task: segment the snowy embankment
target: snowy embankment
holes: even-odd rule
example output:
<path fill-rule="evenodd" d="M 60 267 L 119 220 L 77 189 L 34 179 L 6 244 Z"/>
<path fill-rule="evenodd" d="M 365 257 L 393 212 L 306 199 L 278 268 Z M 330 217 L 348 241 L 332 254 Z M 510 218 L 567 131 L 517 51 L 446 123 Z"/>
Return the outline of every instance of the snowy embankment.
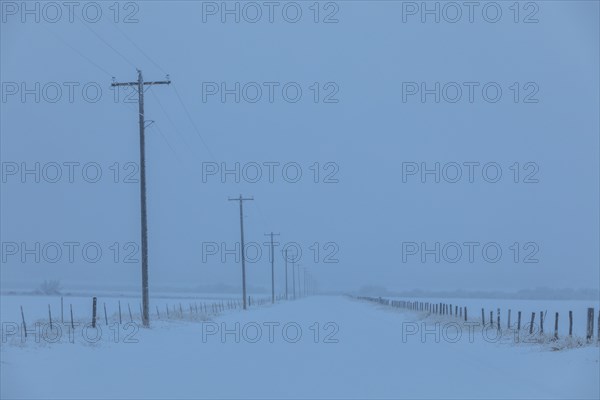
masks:
<path fill-rule="evenodd" d="M 233 310 L 195 320 L 153 321 L 150 329 L 139 328 L 131 340 L 104 338 L 95 344 L 80 340 L 72 344 L 67 341 L 55 344 L 28 342 L 24 343 L 15 335 L 2 343 L 1 397 L 6 398 L 216 398 L 558 398 L 598 398 L 600 392 L 598 377 L 600 373 L 598 347 L 590 346 L 558 352 L 547 351 L 543 346 L 514 346 L 477 339 L 450 341 L 438 334 L 420 335 L 407 333 L 407 327 L 413 328 L 417 313 L 339 296 L 317 296 L 253 308 L 245 312 Z"/>

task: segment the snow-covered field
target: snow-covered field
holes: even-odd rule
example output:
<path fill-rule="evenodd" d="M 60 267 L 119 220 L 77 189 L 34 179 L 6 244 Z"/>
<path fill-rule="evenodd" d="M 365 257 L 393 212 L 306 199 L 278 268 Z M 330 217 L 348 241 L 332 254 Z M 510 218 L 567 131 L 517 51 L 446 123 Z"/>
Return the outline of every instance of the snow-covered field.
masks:
<path fill-rule="evenodd" d="M 119 335 L 102 323 L 104 335 L 96 344 L 75 334 L 74 344 L 66 340 L 52 344 L 41 339 L 37 344 L 31 334 L 25 344 L 18 334 L 7 336 L 3 326 L 1 389 L 1 398 L 349 398 L 596 398 L 600 395 L 599 380 L 599 347 L 594 345 L 559 351 L 550 351 L 542 345 L 517 346 L 480 340 L 436 341 L 431 334 L 423 340 L 416 334 L 407 335 L 406 326 L 415 323 L 416 313 L 340 296 L 317 296 L 253 308 L 246 312 L 227 310 L 217 315 L 200 315 L 196 318 L 153 321 L 150 329 L 130 327 Z M 32 299 L 19 296 L 2 296 L 2 322 L 15 316 L 9 310 L 25 302 L 33 314 Z M 42 318 L 49 298 L 37 297 Z M 77 307 L 91 306 L 90 299 L 82 298 Z"/>

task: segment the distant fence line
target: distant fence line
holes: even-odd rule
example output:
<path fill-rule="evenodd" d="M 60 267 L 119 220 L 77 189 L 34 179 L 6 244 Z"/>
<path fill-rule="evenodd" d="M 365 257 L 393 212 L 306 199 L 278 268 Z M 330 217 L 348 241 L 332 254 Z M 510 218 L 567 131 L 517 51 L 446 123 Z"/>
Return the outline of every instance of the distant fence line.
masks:
<path fill-rule="evenodd" d="M 227 300 L 208 302 L 197 302 L 189 303 L 184 306 L 181 302 L 172 305 L 166 304 L 162 312 L 157 304 L 155 309 L 156 313 L 155 316 L 157 320 L 182 319 L 186 319 L 195 320 L 200 318 L 218 315 L 227 310 L 235 310 L 243 308 L 242 301 L 240 300 L 227 299 Z M 118 309 L 111 314 L 107 311 L 107 307 L 104 301 L 102 305 L 103 311 L 103 317 L 105 325 L 109 325 L 109 320 L 116 320 L 117 316 L 119 324 L 123 324 L 124 315 L 120 300 L 118 300 Z M 100 322 L 102 318 L 98 313 L 98 302 L 97 297 L 92 297 L 92 302 L 90 308 L 90 321 L 93 328 Z M 261 306 L 271 302 L 271 297 L 265 298 L 255 298 L 248 296 L 247 307 L 256 306 Z M 130 323 L 134 322 L 134 316 L 141 321 L 142 309 L 141 303 L 139 303 L 139 314 L 133 314 L 131 310 L 131 304 L 127 301 L 127 315 Z M 24 336 L 27 337 L 27 325 L 22 304 L 20 308 L 21 320 Z M 58 320 L 52 316 L 52 309 L 50 304 L 48 304 L 48 319 L 50 330 Z M 64 298 L 61 296 L 60 313 L 60 323 L 65 325 Z M 73 330 L 75 326 L 75 321 L 73 315 L 73 306 L 69 303 L 69 308 L 70 320 L 67 320 Z M 285 300 L 285 295 L 276 295 L 276 301 Z"/>
<path fill-rule="evenodd" d="M 437 303 L 417 301 L 392 300 L 379 297 L 358 296 L 357 299 L 372 302 L 391 307 L 404 309 L 417 312 L 426 312 L 430 314 L 456 318 L 463 321 L 467 321 L 469 314 L 466 306 L 460 306 L 442 302 Z M 534 328 L 536 321 L 536 312 L 532 312 L 528 324 L 522 324 L 522 312 L 518 310 L 516 318 L 516 325 L 511 323 L 512 309 L 508 309 L 506 323 L 506 329 L 515 329 L 520 332 L 522 328 L 527 329 L 530 335 L 534 334 Z M 586 327 L 586 340 L 592 343 L 594 336 L 594 318 L 595 312 L 594 308 L 587 308 Z M 489 310 L 489 317 L 487 320 L 488 325 L 500 331 L 502 330 L 501 317 L 501 308 L 496 308 L 496 318 L 494 318 L 494 310 Z M 546 321 L 546 312 L 540 311 L 538 316 L 539 322 L 539 334 L 544 336 L 544 324 Z M 555 311 L 553 338 L 558 340 L 559 317 L 559 313 Z M 568 317 L 568 336 L 573 336 L 573 312 L 569 310 Z M 596 340 L 600 343 L 600 311 L 599 309 L 597 320 L 597 327 Z M 481 308 L 481 320 L 482 326 L 486 326 L 486 313 L 484 308 Z M 552 332 L 547 330 L 548 334 Z"/>

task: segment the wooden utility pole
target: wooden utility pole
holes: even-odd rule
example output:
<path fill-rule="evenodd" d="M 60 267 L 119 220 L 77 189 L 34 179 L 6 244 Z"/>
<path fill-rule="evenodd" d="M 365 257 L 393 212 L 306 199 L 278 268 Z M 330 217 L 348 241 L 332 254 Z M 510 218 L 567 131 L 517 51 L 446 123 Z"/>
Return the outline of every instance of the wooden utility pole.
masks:
<path fill-rule="evenodd" d="M 245 262 L 244 236 L 243 219 L 243 201 L 255 200 L 252 198 L 243 198 L 241 194 L 240 194 L 239 198 L 229 198 L 228 201 L 239 201 L 240 215 L 241 240 L 241 250 L 242 272 L 242 281 L 243 291 L 242 295 L 243 299 L 243 309 L 245 310 L 247 309 L 246 290 L 246 285 Z"/>
<path fill-rule="evenodd" d="M 139 113 L 140 149 L 140 189 L 141 211 L 141 233 L 142 279 L 142 295 L 143 311 L 142 320 L 144 328 L 149 326 L 149 305 L 148 278 L 147 221 L 146 198 L 145 150 L 145 130 L 144 105 L 144 86 L 171 84 L 169 77 L 164 81 L 155 81 L 143 82 L 142 71 L 138 69 L 138 78 L 137 82 L 127 82 L 123 83 L 113 82 L 111 87 L 124 86 L 136 88 L 138 93 Z"/>
<path fill-rule="evenodd" d="M 293 297 L 295 301 L 296 299 L 296 292 L 295 271 L 295 260 L 292 260 L 292 267 L 293 285 Z"/>
<path fill-rule="evenodd" d="M 287 247 L 285 250 L 285 282 L 286 280 L 285 289 L 285 297 L 287 301 L 288 299 L 288 258 Z"/>
<path fill-rule="evenodd" d="M 276 234 L 272 232 L 269 234 L 265 234 L 265 236 L 270 236 L 271 240 L 270 242 L 271 244 L 271 264 L 272 292 L 272 304 L 274 304 L 275 300 L 275 296 L 274 275 L 274 245 L 273 236 L 275 235 L 279 235 L 281 234 Z"/>
<path fill-rule="evenodd" d="M 296 293 L 298 297 L 302 297 L 301 289 L 300 270 L 300 265 L 299 263 L 295 263 L 294 265 L 296 268 L 297 266 L 298 284 L 298 288 L 297 292 L 295 287 L 294 287 L 294 291 L 295 295 L 294 298 L 296 298 Z M 294 277 L 296 275 L 295 271 L 294 273 Z M 295 280 L 294 282 L 294 286 L 295 286 Z M 295 269 L 294 267 L 292 268 Z"/>
<path fill-rule="evenodd" d="M 303 275 L 304 293 L 305 298 L 307 295 L 307 275 L 306 268 L 304 268 L 303 271 Z"/>

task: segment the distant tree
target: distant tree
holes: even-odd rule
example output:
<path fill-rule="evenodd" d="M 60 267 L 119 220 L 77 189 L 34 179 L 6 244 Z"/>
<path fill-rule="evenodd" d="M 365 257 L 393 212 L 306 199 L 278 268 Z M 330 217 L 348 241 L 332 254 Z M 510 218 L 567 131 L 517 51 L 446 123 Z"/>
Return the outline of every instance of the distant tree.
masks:
<path fill-rule="evenodd" d="M 62 290 L 59 280 L 45 280 L 39 286 L 37 291 L 42 294 L 49 295 L 57 295 L 61 293 L 61 288 Z"/>

